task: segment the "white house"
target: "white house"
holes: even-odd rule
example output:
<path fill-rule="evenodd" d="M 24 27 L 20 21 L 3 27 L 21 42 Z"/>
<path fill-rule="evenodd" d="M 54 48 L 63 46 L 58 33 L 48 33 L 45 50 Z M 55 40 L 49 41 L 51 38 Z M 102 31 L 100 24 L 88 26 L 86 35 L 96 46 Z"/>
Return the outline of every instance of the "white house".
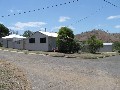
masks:
<path fill-rule="evenodd" d="M 2 41 L 3 47 L 10 48 L 18 49 L 27 50 L 34 50 L 39 51 L 37 50 L 42 51 L 52 51 L 54 47 L 55 49 L 56 47 L 56 41 L 57 33 L 53 33 L 40 31 L 38 31 L 36 32 L 28 38 L 18 35 L 15 35 L 15 34 L 4 37 L 2 37 Z"/>
<path fill-rule="evenodd" d="M 99 52 L 112 52 L 113 50 L 113 43 L 103 43 L 103 47 L 101 48 L 100 48 Z"/>
<path fill-rule="evenodd" d="M 34 50 L 39 51 L 37 50 L 42 51 L 52 51 L 54 47 L 55 49 L 56 47 L 56 41 L 57 33 L 53 33 L 40 31 L 38 31 L 36 32 L 28 38 L 22 41 L 19 42 L 23 43 L 23 47 L 25 47 L 22 49 L 30 50 Z"/>
<path fill-rule="evenodd" d="M 13 34 L 8 36 L 2 37 L 2 38 L 1 42 L 3 46 L 3 47 L 10 48 L 15 48 L 15 42 L 17 42 L 17 41 L 25 39 L 26 37 L 21 36 L 19 35 Z"/>

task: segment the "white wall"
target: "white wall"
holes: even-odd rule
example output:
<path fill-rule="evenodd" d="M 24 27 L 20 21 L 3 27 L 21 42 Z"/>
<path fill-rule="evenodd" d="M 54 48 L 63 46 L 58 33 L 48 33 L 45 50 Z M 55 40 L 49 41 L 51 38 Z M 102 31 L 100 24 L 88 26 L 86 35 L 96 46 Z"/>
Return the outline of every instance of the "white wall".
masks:
<path fill-rule="evenodd" d="M 13 43 L 12 39 L 2 39 L 2 43 L 3 47 L 9 48 L 13 48 Z"/>
<path fill-rule="evenodd" d="M 14 44 L 12 40 L 7 40 L 8 44 L 7 42 L 8 46 L 8 48 L 14 48 Z"/>
<path fill-rule="evenodd" d="M 23 49 L 23 40 L 20 40 L 23 38 L 10 38 L 6 39 L 2 39 L 2 43 L 3 47 L 9 48 L 22 49 Z M 17 43 L 17 40 L 20 41 L 20 44 Z"/>
<path fill-rule="evenodd" d="M 54 49 L 52 48 L 56 48 L 56 37 L 48 37 L 48 50 L 51 51 Z"/>
<path fill-rule="evenodd" d="M 6 47 L 7 49 L 7 40 L 6 39 L 2 39 L 1 44 L 2 42 L 3 47 Z"/>
<path fill-rule="evenodd" d="M 28 50 L 34 50 L 39 51 L 37 50 L 44 51 L 48 51 L 48 36 L 44 35 L 39 32 L 36 32 L 36 33 L 31 36 L 31 37 L 26 39 L 25 42 L 25 49 Z M 40 38 L 45 38 L 46 36 L 46 43 L 40 43 Z M 35 43 L 29 43 L 29 39 L 31 38 L 35 38 Z"/>
<path fill-rule="evenodd" d="M 24 49 L 23 44 L 23 40 L 18 40 L 20 41 L 15 41 L 14 44 L 14 48 L 17 49 L 23 50 Z"/>

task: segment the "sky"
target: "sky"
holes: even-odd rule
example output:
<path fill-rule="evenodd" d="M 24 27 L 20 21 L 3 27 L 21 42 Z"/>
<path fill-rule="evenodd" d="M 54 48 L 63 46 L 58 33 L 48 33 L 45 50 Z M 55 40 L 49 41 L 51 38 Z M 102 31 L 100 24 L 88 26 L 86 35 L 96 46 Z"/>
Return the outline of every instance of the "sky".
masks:
<path fill-rule="evenodd" d="M 61 27 L 65 26 L 70 28 L 73 30 L 74 34 L 79 34 L 83 32 L 90 31 L 94 29 L 102 29 L 111 33 L 120 33 L 120 0 L 106 0 L 109 2 L 105 2 L 104 0 L 0 0 L 0 23 L 4 24 L 7 28 L 12 29 L 10 30 L 18 31 L 19 34 L 23 34 L 24 31 L 29 30 L 33 31 L 33 32 L 41 30 L 44 31 L 45 29 L 46 28 L 48 32 L 58 32 L 60 28 Z"/>

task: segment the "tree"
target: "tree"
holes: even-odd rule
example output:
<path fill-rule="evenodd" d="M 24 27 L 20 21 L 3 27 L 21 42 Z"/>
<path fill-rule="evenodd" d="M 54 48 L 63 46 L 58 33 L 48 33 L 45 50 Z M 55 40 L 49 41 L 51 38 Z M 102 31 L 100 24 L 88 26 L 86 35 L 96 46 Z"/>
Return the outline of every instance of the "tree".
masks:
<path fill-rule="evenodd" d="M 119 52 L 120 54 L 120 42 L 114 42 L 113 47 L 114 50 Z"/>
<path fill-rule="evenodd" d="M 91 35 L 91 39 L 90 37 L 87 42 L 88 44 L 88 46 L 90 53 L 96 53 L 102 46 L 103 48 L 103 42 L 100 40 L 96 39 L 96 36 L 94 34 L 92 37 Z"/>
<path fill-rule="evenodd" d="M 73 50 L 72 51 L 73 53 L 76 52 L 78 53 L 79 50 L 81 50 L 82 46 L 80 42 L 78 41 L 80 40 L 74 39 L 73 44 Z"/>
<path fill-rule="evenodd" d="M 9 35 L 9 29 L 2 24 L 0 24 L 0 38 L 5 36 Z"/>
<path fill-rule="evenodd" d="M 26 31 L 24 31 L 23 36 L 25 37 L 29 37 L 34 33 L 32 31 L 28 30 Z"/>
<path fill-rule="evenodd" d="M 71 53 L 73 49 L 74 40 L 74 36 L 73 32 L 70 28 L 66 27 L 61 27 L 59 30 L 57 40 L 57 44 L 59 52 L 67 53 Z"/>

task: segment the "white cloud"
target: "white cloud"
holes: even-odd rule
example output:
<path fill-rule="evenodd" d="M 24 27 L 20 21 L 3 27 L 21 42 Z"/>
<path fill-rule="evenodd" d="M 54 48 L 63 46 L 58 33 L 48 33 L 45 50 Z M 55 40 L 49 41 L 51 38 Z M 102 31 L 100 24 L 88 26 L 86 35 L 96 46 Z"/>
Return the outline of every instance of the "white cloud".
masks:
<path fill-rule="evenodd" d="M 11 13 L 18 13 L 23 11 L 21 10 L 9 9 L 11 10 L 7 10 Z"/>
<path fill-rule="evenodd" d="M 113 19 L 119 19 L 120 17 L 120 15 L 115 15 L 117 16 L 111 16 L 107 17 L 108 20 Z"/>
<path fill-rule="evenodd" d="M 41 26 L 48 24 L 44 22 L 28 22 L 24 23 L 20 22 L 17 22 L 14 26 L 8 27 L 9 29 L 18 30 L 23 30 L 28 27 L 35 27 L 33 28 L 39 27 L 43 27 Z"/>
<path fill-rule="evenodd" d="M 116 25 L 115 28 L 120 29 L 120 25 Z"/>
<path fill-rule="evenodd" d="M 26 23 L 18 22 L 14 25 L 17 27 L 23 28 L 26 27 L 40 27 L 46 24 L 47 23 L 41 22 L 28 22 Z"/>
<path fill-rule="evenodd" d="M 22 28 L 17 27 L 13 26 L 8 27 L 9 29 L 14 30 L 25 30 Z"/>
<path fill-rule="evenodd" d="M 64 22 L 70 19 L 70 17 L 61 16 L 59 19 L 59 22 Z"/>

